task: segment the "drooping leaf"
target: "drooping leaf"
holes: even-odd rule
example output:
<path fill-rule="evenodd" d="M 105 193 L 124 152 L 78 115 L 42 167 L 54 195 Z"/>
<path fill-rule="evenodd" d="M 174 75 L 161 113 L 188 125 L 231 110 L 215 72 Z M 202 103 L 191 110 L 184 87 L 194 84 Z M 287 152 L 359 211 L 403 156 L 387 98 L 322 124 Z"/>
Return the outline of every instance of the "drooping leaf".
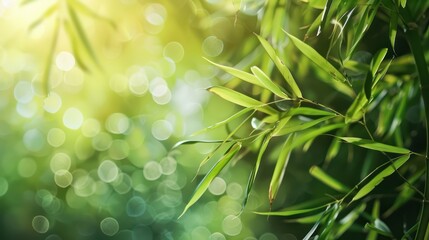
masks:
<path fill-rule="evenodd" d="M 368 102 L 368 100 L 365 93 L 361 91 L 357 96 L 353 102 L 348 109 L 345 116 L 345 121 L 347 124 L 350 123 L 359 121 L 362 118 L 366 111 L 366 107 Z"/>
<path fill-rule="evenodd" d="M 393 9 L 392 8 L 391 12 L 389 24 L 389 38 L 392 49 L 395 49 L 395 43 L 397 32 L 398 23 L 398 19 L 399 15 L 396 9 L 397 8 Z"/>
<path fill-rule="evenodd" d="M 335 231 L 335 239 L 340 239 L 341 236 L 355 224 L 355 222 L 360 216 L 364 211 L 366 208 L 366 204 L 364 203 L 358 206 L 340 220 L 339 221 L 338 226 Z"/>
<path fill-rule="evenodd" d="M 410 158 L 409 154 L 400 157 L 393 161 L 393 164 L 390 164 L 384 169 L 373 177 L 372 176 L 371 180 L 362 187 L 359 190 L 353 198 L 352 201 L 355 201 L 361 198 L 366 196 L 368 194 L 379 184 L 384 180 L 384 178 L 389 176 L 393 173 L 399 168 Z"/>
<path fill-rule="evenodd" d="M 301 131 L 305 130 L 314 126 L 318 124 L 326 121 L 335 117 L 336 116 L 326 116 L 321 118 L 320 118 L 306 122 L 301 122 L 297 124 L 290 124 L 280 129 L 275 134 L 275 136 L 281 136 L 286 135 L 290 133 Z"/>
<path fill-rule="evenodd" d="M 78 0 L 72 0 L 67 2 L 71 4 L 71 5 L 81 13 L 86 14 L 86 15 L 95 19 L 100 20 L 106 22 L 112 26 L 114 28 L 116 28 L 116 26 L 115 22 L 111 19 L 107 17 L 101 15 L 97 13 L 92 9 Z"/>
<path fill-rule="evenodd" d="M 335 190 L 339 192 L 346 193 L 350 191 L 350 188 L 346 186 L 331 176 L 329 175 L 323 170 L 317 166 L 312 166 L 309 171 L 311 175 L 328 186 Z"/>
<path fill-rule="evenodd" d="M 37 27 L 38 25 L 51 16 L 58 10 L 58 4 L 54 3 L 46 9 L 40 17 L 39 17 L 34 21 L 33 21 L 29 27 L 29 30 L 31 30 Z"/>
<path fill-rule="evenodd" d="M 305 107 L 300 107 L 298 108 L 291 108 L 287 113 L 288 116 L 300 115 L 313 116 L 336 116 L 336 114 L 332 112 L 318 109 Z"/>
<path fill-rule="evenodd" d="M 319 36 L 321 34 L 322 30 L 322 29 L 325 25 L 327 21 L 328 15 L 329 14 L 332 2 L 332 0 L 327 0 L 323 9 L 321 18 L 321 22 L 318 28 L 316 36 Z"/>
<path fill-rule="evenodd" d="M 208 188 L 213 179 L 218 175 L 221 171 L 229 162 L 239 151 L 241 147 L 241 143 L 238 142 L 233 145 L 224 155 L 212 168 L 204 177 L 199 184 L 195 190 L 191 198 L 185 207 L 185 208 L 179 217 L 179 218 L 185 214 L 188 209 L 200 198 Z"/>
<path fill-rule="evenodd" d="M 290 146 L 294 136 L 293 134 L 290 134 L 283 145 L 279 155 L 277 159 L 276 165 L 273 173 L 269 187 L 269 192 L 268 196 L 269 198 L 270 204 L 271 206 L 273 202 L 277 195 L 278 191 L 283 179 L 285 171 L 289 161 L 291 151 Z"/>
<path fill-rule="evenodd" d="M 226 72 L 237 78 L 257 86 L 264 87 L 261 82 L 257 79 L 257 77 L 251 74 L 241 70 L 215 63 L 205 58 L 205 60 L 216 66 Z"/>
<path fill-rule="evenodd" d="M 318 66 L 319 66 L 319 69 L 324 71 L 331 75 L 333 79 L 341 82 L 346 83 L 350 86 L 352 86 L 351 85 L 347 78 L 336 68 L 326 59 L 310 46 L 305 43 L 294 36 L 286 32 L 285 32 L 289 37 L 296 47 L 307 57 L 314 63 Z"/>
<path fill-rule="evenodd" d="M 400 154 L 409 154 L 411 151 L 405 148 L 389 145 L 377 142 L 370 140 L 354 137 L 337 137 L 340 139 L 344 141 L 358 146 L 364 148 L 378 151 L 383 152 L 395 153 Z"/>
<path fill-rule="evenodd" d="M 41 80 L 45 82 L 44 83 L 45 94 L 48 95 L 50 91 L 50 76 L 53 58 L 59 36 L 59 32 L 60 26 L 59 20 L 58 19 L 55 23 L 52 40 L 47 57 L 47 58 L 44 69 L 41 76 Z"/>
<path fill-rule="evenodd" d="M 222 143 L 226 141 L 224 140 L 184 140 L 176 143 L 172 148 L 173 149 L 183 145 L 189 145 L 203 143 Z M 229 142 L 227 139 L 226 142 Z"/>
<path fill-rule="evenodd" d="M 275 216 L 282 216 L 286 217 L 299 216 L 304 214 L 313 213 L 320 213 L 320 210 L 324 208 L 326 208 L 326 206 L 319 206 L 317 207 L 305 209 L 293 209 L 295 210 L 286 209 L 277 211 L 269 212 L 255 212 L 255 213 L 260 215 Z"/>
<path fill-rule="evenodd" d="M 291 148 L 295 148 L 302 145 L 303 144 L 313 140 L 317 137 L 332 130 L 340 128 L 345 126 L 345 124 L 343 123 L 336 123 L 338 124 L 327 125 L 314 129 L 309 129 L 300 134 L 296 136 L 294 141 L 292 143 Z"/>
<path fill-rule="evenodd" d="M 276 84 L 260 69 L 256 66 L 251 67 L 251 69 L 252 72 L 266 89 L 270 91 L 276 95 L 284 99 L 290 99 L 290 98 L 287 94 L 282 91 L 280 87 Z"/>
<path fill-rule="evenodd" d="M 373 224 L 367 223 L 366 223 L 364 228 L 369 231 L 374 231 L 378 234 L 388 237 L 392 238 L 394 237 L 391 231 L 387 225 L 382 221 L 380 219 L 376 219 Z"/>
<path fill-rule="evenodd" d="M 302 94 L 301 91 L 298 86 L 290 71 L 285 65 L 279 57 L 278 55 L 272 46 L 265 39 L 258 35 L 256 35 L 259 40 L 266 51 L 282 75 L 284 79 L 290 88 L 294 97 L 302 98 Z"/>
<path fill-rule="evenodd" d="M 200 130 L 192 134 L 192 136 L 194 136 L 208 131 L 224 125 L 227 124 L 243 115 L 251 111 L 253 111 L 252 115 L 257 111 L 250 108 L 244 108 L 239 111 L 235 113 L 226 119 L 222 121 L 216 123 L 206 128 Z"/>
<path fill-rule="evenodd" d="M 370 66 L 372 77 L 375 77 L 378 70 L 387 53 L 388 49 L 386 48 L 382 48 L 375 54 L 371 61 Z"/>
<path fill-rule="evenodd" d="M 268 114 L 273 115 L 277 114 L 277 111 L 271 107 L 264 103 L 247 96 L 243 94 L 228 88 L 219 86 L 209 87 L 208 91 L 212 92 L 224 99 L 228 101 L 244 107 L 255 109 Z"/>

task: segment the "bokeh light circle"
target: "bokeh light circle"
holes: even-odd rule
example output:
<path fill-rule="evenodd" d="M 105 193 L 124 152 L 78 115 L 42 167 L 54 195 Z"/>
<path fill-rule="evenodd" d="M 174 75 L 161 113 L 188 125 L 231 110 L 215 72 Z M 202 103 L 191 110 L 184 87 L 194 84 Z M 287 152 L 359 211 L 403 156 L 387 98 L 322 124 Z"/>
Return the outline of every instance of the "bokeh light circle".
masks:
<path fill-rule="evenodd" d="M 225 217 L 222 222 L 222 228 L 225 234 L 229 235 L 230 236 L 236 236 L 241 233 L 242 227 L 242 223 L 239 217 L 234 215 L 229 215 Z"/>
<path fill-rule="evenodd" d="M 130 125 L 130 122 L 128 118 L 125 114 L 121 113 L 113 113 L 107 118 L 106 123 L 106 129 L 110 132 L 116 134 L 121 134 L 125 133 L 128 129 Z"/>
<path fill-rule="evenodd" d="M 131 217 L 138 217 L 142 215 L 143 215 L 146 210 L 146 203 L 144 199 L 138 196 L 133 196 L 135 197 L 130 198 L 127 203 L 126 208 L 127 215 Z"/>
<path fill-rule="evenodd" d="M 1 177 L 0 178 L 0 197 L 4 196 L 7 192 L 9 188 L 9 184 L 7 180 L 5 178 Z"/>
<path fill-rule="evenodd" d="M 57 152 L 51 159 L 50 164 L 51 171 L 54 173 L 61 170 L 69 170 L 71 165 L 71 159 L 69 155 L 65 153 L 61 152 Z"/>
<path fill-rule="evenodd" d="M 103 181 L 107 183 L 113 182 L 118 176 L 119 172 L 119 170 L 117 166 L 113 161 L 109 160 L 104 160 L 99 166 L 97 171 L 99 178 Z"/>
<path fill-rule="evenodd" d="M 28 178 L 33 176 L 35 173 L 37 169 L 37 164 L 34 159 L 30 158 L 22 158 L 18 164 L 18 174 L 22 177 Z"/>
<path fill-rule="evenodd" d="M 83 123 L 84 119 L 83 115 L 79 109 L 72 107 L 66 110 L 63 116 L 63 123 L 67 128 L 75 130 L 80 128 Z"/>
<path fill-rule="evenodd" d="M 178 42 L 170 42 L 164 47 L 163 52 L 163 56 L 171 59 L 176 62 L 180 62 L 183 59 L 185 51 L 184 52 L 184 47 Z"/>
<path fill-rule="evenodd" d="M 62 105 L 62 100 L 60 96 L 56 93 L 54 92 L 50 92 L 46 98 L 45 97 L 43 106 L 44 110 L 50 113 L 54 113 L 58 112 Z"/>
<path fill-rule="evenodd" d="M 49 221 L 46 217 L 41 215 L 38 215 L 34 217 L 32 221 L 32 226 L 35 231 L 39 233 L 46 233 L 49 229 Z"/>
<path fill-rule="evenodd" d="M 162 141 L 167 139 L 172 135 L 173 131 L 173 127 L 171 123 L 169 121 L 165 120 L 158 120 L 152 124 L 152 135 L 157 139 Z"/>
<path fill-rule="evenodd" d="M 146 179 L 152 181 L 157 180 L 162 174 L 162 168 L 160 164 L 158 162 L 154 161 L 150 161 L 146 163 L 143 170 L 143 174 Z"/>
<path fill-rule="evenodd" d="M 224 46 L 223 41 L 218 38 L 215 36 L 210 36 L 203 40 L 202 47 L 203 51 L 207 56 L 211 57 L 215 57 L 221 54 L 223 50 Z"/>
<path fill-rule="evenodd" d="M 100 226 L 101 230 L 105 235 L 112 236 L 116 234 L 119 230 L 119 225 L 118 221 L 114 218 L 110 217 L 107 217 L 100 222 Z"/>
<path fill-rule="evenodd" d="M 51 145 L 53 147 L 59 147 L 64 144 L 66 138 L 66 134 L 65 133 L 62 129 L 58 128 L 51 128 L 48 133 L 47 136 L 47 140 L 50 146 Z"/>
<path fill-rule="evenodd" d="M 208 190 L 214 195 L 219 195 L 223 194 L 226 190 L 226 183 L 224 179 L 219 177 L 215 177 L 210 184 Z"/>
<path fill-rule="evenodd" d="M 76 62 L 76 61 L 73 54 L 69 52 L 65 51 L 62 51 L 57 54 L 55 61 L 57 68 L 62 71 L 69 71 L 75 66 Z"/>
<path fill-rule="evenodd" d="M 64 188 L 69 187 L 67 186 L 71 185 L 73 178 L 72 174 L 69 171 L 65 170 L 60 170 L 55 172 L 55 176 L 54 178 L 55 182 L 59 187 Z"/>

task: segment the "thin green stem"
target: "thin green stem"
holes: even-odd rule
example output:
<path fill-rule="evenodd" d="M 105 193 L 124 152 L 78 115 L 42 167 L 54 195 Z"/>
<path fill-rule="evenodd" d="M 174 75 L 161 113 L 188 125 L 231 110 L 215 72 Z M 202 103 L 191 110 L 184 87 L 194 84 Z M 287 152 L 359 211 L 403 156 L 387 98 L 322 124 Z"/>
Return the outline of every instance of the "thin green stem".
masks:
<path fill-rule="evenodd" d="M 428 239 L 429 235 L 428 227 L 429 225 L 429 161 L 428 157 L 429 145 L 429 129 L 428 131 L 429 123 L 429 95 L 424 93 L 429 93 L 429 75 L 428 66 L 425 59 L 424 54 L 424 50 L 421 44 L 421 40 L 419 35 L 417 29 L 408 29 L 405 33 L 405 35 L 413 55 L 417 69 L 418 75 L 420 82 L 421 93 L 423 100 L 425 113 L 426 129 L 426 149 L 425 153 L 426 163 L 426 172 L 423 204 L 418 224 L 418 228 L 417 233 L 415 239 L 420 240 Z"/>

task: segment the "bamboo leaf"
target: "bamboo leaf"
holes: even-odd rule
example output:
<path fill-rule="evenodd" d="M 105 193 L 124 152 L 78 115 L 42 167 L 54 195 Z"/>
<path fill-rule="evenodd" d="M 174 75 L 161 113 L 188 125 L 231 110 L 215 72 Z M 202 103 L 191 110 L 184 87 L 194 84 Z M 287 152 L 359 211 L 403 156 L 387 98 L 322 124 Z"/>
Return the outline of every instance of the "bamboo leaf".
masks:
<path fill-rule="evenodd" d="M 309 129 L 303 133 L 295 137 L 295 139 L 291 146 L 292 149 L 310 141 L 314 139 L 318 136 L 320 135 L 328 132 L 345 126 L 345 124 L 343 123 L 337 123 L 339 124 L 326 125 L 321 127 L 317 129 Z"/>
<path fill-rule="evenodd" d="M 44 81 L 45 90 L 45 94 L 48 95 L 50 91 L 50 76 L 53 58 L 59 36 L 59 31 L 60 27 L 59 20 L 57 20 L 55 24 L 53 35 L 53 37 L 47 58 L 45 67 L 42 73 L 41 79 Z"/>
<path fill-rule="evenodd" d="M 326 206 L 319 206 L 317 207 L 305 209 L 292 209 L 294 210 L 286 209 L 273 212 L 255 212 L 255 213 L 260 215 L 275 216 L 282 216 L 286 217 L 297 216 L 309 213 L 320 213 L 320 210 L 324 208 L 326 208 Z"/>
<path fill-rule="evenodd" d="M 326 121 L 335 117 L 336 116 L 326 116 L 321 118 L 320 118 L 306 122 L 301 122 L 298 124 L 292 125 L 290 124 L 280 129 L 277 133 L 276 131 L 275 136 L 283 136 L 288 134 L 291 133 L 305 130 L 318 124 Z"/>
<path fill-rule="evenodd" d="M 201 143 L 220 143 L 229 142 L 228 140 L 224 141 L 226 140 L 184 140 L 176 143 L 172 148 L 173 149 L 183 145 L 189 145 Z"/>
<path fill-rule="evenodd" d="M 386 48 L 382 48 L 384 49 L 380 49 L 374 56 L 371 61 L 370 67 L 371 71 L 372 77 L 375 77 L 378 70 L 387 53 L 388 49 Z"/>
<path fill-rule="evenodd" d="M 257 78 L 257 77 L 249 73 L 230 67 L 215 63 L 205 58 L 204 57 L 205 60 L 221 69 L 229 74 L 230 74 L 235 77 L 242 80 L 254 85 L 261 86 L 259 87 L 264 87 L 264 86 Z"/>
<path fill-rule="evenodd" d="M 326 23 L 332 2 L 332 0 L 327 0 L 322 12 L 321 21 L 321 22 L 318 28 L 316 36 L 319 36 L 321 34 L 322 30 Z"/>
<path fill-rule="evenodd" d="M 341 235 L 345 233 L 348 229 L 350 229 L 357 219 L 359 218 L 366 208 L 366 204 L 362 204 L 360 205 L 354 209 L 348 214 L 339 221 L 339 225 L 335 233 L 335 239 L 340 239 Z"/>
<path fill-rule="evenodd" d="M 32 23 L 29 27 L 29 30 L 31 30 L 35 28 L 41 23 L 55 13 L 58 8 L 58 4 L 53 4 L 45 10 L 43 14 L 34 21 Z M 24 2 L 23 4 L 25 4 Z"/>
<path fill-rule="evenodd" d="M 290 99 L 290 97 L 281 90 L 279 86 L 274 83 L 263 71 L 256 66 L 254 66 L 250 68 L 252 72 L 257 78 L 260 82 L 265 88 L 273 93 L 278 96 L 284 99 Z"/>
<path fill-rule="evenodd" d="M 313 108 L 304 107 L 300 107 L 298 108 L 294 108 L 290 109 L 287 113 L 288 116 L 300 115 L 315 116 L 336 116 L 336 114 L 332 112 L 327 111 Z"/>
<path fill-rule="evenodd" d="M 205 176 L 199 184 L 195 190 L 191 198 L 185 207 L 185 208 L 179 217 L 179 218 L 184 215 L 187 210 L 199 199 L 208 188 L 213 179 L 216 177 L 227 164 L 239 151 L 241 147 L 241 143 L 238 142 L 233 145 L 225 154 L 212 168 Z"/>
<path fill-rule="evenodd" d="M 219 86 L 214 86 L 216 87 L 211 87 L 207 90 L 215 94 L 228 101 L 244 107 L 249 108 L 255 109 L 268 114 L 271 115 L 276 115 L 277 111 L 271 107 L 264 103 L 249 97 L 243 94 L 228 88 Z"/>
<path fill-rule="evenodd" d="M 395 10 L 397 9 L 392 9 L 391 12 L 389 24 L 389 37 L 390 43 L 392 47 L 392 49 L 394 49 L 397 32 L 398 20 L 398 12 Z"/>
<path fill-rule="evenodd" d="M 395 153 L 400 154 L 409 154 L 411 151 L 405 148 L 389 145 L 377 142 L 370 140 L 354 137 L 337 137 L 340 139 L 344 141 L 358 146 L 364 148 L 378 151 L 383 152 Z"/>
<path fill-rule="evenodd" d="M 364 197 L 368 194 L 379 184 L 384 180 L 384 178 L 389 176 L 393 173 L 394 173 L 396 169 L 400 168 L 410 157 L 409 153 L 400 157 L 396 159 L 393 163 L 394 164 L 389 164 L 386 168 L 373 177 L 370 181 L 361 188 L 359 190 L 354 197 L 353 196 L 352 202 Z"/>
<path fill-rule="evenodd" d="M 283 179 L 285 171 L 289 161 L 291 151 L 290 146 L 294 136 L 292 133 L 291 135 L 289 135 L 282 147 L 281 151 L 278 157 L 274 171 L 272 175 L 271 181 L 269 187 L 269 192 L 268 196 L 269 198 L 270 204 L 271 206 L 273 202 L 277 195 L 278 191 Z"/>
<path fill-rule="evenodd" d="M 279 57 L 274 48 L 262 37 L 258 35 L 256 35 L 259 40 L 261 44 L 264 48 L 284 78 L 287 84 L 288 84 L 292 91 L 293 96 L 298 98 L 302 98 L 302 94 L 301 91 L 298 86 L 290 71 L 285 65 Z"/>
<path fill-rule="evenodd" d="M 208 131 L 224 125 L 227 124 L 243 115 L 251 111 L 253 111 L 252 116 L 254 112 L 256 111 L 250 108 L 245 108 L 235 113 L 231 116 L 224 120 L 216 123 L 206 128 L 199 130 L 191 135 L 194 136 L 195 136 Z"/>
<path fill-rule="evenodd" d="M 86 14 L 86 15 L 95 19 L 96 19 L 107 22 L 108 23 L 114 28 L 116 28 L 116 26 L 115 22 L 108 18 L 109 17 L 102 16 L 97 13 L 93 10 L 89 8 L 89 7 L 78 0 L 70 0 L 72 1 L 67 1 L 81 13 Z"/>
<path fill-rule="evenodd" d="M 382 221 L 380 219 L 376 219 L 373 224 L 367 223 L 366 223 L 364 228 L 367 230 L 371 231 L 375 231 L 378 234 L 380 234 L 384 236 L 392 238 L 394 237 L 391 231 L 387 225 Z"/>
<path fill-rule="evenodd" d="M 350 86 L 352 86 L 351 85 L 347 78 L 340 72 L 326 59 L 310 46 L 305 43 L 292 35 L 286 32 L 285 32 L 289 37 L 296 47 L 308 58 L 319 67 L 319 69 L 324 71 L 330 74 L 333 78 L 333 79 L 341 82 L 346 83 Z"/>
<path fill-rule="evenodd" d="M 331 176 L 327 174 L 327 173 L 317 166 L 312 166 L 309 171 L 311 175 L 328 186 L 335 190 L 339 192 L 346 193 L 350 191 L 350 188 L 346 186 Z"/>
<path fill-rule="evenodd" d="M 361 91 L 350 106 L 347 111 L 345 117 L 345 121 L 348 125 L 350 123 L 359 121 L 365 113 L 366 111 L 365 109 L 367 105 L 368 101 L 368 100 L 365 93 Z"/>

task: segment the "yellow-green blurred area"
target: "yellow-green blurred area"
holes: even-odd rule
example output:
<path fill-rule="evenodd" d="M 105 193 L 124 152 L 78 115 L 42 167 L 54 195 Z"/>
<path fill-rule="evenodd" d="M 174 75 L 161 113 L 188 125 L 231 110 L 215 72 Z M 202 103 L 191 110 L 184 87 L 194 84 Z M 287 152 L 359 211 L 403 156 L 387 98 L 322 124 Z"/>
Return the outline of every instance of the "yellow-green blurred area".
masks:
<path fill-rule="evenodd" d="M 264 1 L 234 1 L 230 0 L 178 1 L 119 0 L 114 1 L 44 0 L 1 0 L 0 6 L 0 239 L 182 239 L 259 239 L 263 240 L 280 239 L 270 229 L 268 222 L 261 218 L 256 222 L 250 211 L 267 202 L 263 197 L 253 196 L 243 214 L 240 214 L 246 179 L 250 168 L 246 163 L 237 163 L 232 169 L 216 178 L 203 198 L 182 217 L 178 218 L 201 176 L 193 180 L 200 162 L 213 146 L 209 143 L 171 149 L 176 142 L 190 137 L 192 133 L 227 117 L 233 112 L 232 106 L 210 96 L 205 89 L 220 82 L 216 77 L 219 70 L 204 59 L 227 59 L 255 30 L 258 14 Z M 222 137 L 221 133 L 209 133 L 196 136 L 200 139 Z M 200 175 L 207 171 L 209 164 L 201 169 Z"/>

